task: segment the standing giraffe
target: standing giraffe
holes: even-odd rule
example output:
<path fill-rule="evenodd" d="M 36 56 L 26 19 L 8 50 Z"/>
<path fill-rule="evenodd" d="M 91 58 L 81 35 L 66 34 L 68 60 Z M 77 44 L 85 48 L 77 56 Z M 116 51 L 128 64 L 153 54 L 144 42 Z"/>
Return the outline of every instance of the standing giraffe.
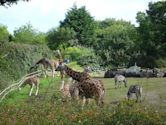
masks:
<path fill-rule="evenodd" d="M 28 84 L 31 86 L 30 93 L 29 91 L 29 96 L 33 95 L 32 94 L 32 92 L 34 88 L 35 85 L 36 87 L 36 91 L 35 96 L 39 95 L 38 94 L 39 88 L 40 80 L 38 76 L 34 75 L 35 76 L 32 76 L 27 79 L 20 85 L 19 86 L 19 90 L 22 90 L 20 89 Z"/>
<path fill-rule="evenodd" d="M 58 61 L 47 59 L 49 58 L 43 58 L 41 59 L 35 63 L 35 65 L 30 68 L 30 72 L 33 68 L 37 68 L 39 65 L 39 64 L 43 65 L 45 76 L 46 78 L 47 72 L 48 67 L 50 67 L 52 72 L 52 75 L 54 78 L 55 70 L 56 69 L 58 65 Z"/>
<path fill-rule="evenodd" d="M 70 68 L 66 65 L 62 64 L 62 62 L 60 62 L 60 66 L 59 66 L 61 70 L 62 71 L 68 75 L 68 76 L 72 77 L 72 79 L 76 80 L 78 82 L 79 94 L 81 97 L 85 97 L 86 101 L 87 100 L 90 98 L 94 98 L 96 102 L 97 105 L 100 105 L 104 103 L 104 99 L 105 91 L 104 85 L 101 80 L 97 80 L 92 78 L 89 74 L 85 72 L 81 72 L 75 71 Z M 61 87 L 62 89 L 64 85 L 64 81 L 62 79 L 62 83 Z"/>

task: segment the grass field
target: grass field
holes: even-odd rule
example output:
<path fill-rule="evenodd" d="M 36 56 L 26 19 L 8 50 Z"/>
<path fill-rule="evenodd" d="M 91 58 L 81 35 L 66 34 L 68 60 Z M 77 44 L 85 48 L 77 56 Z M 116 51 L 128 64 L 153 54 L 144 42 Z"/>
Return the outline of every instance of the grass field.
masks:
<path fill-rule="evenodd" d="M 143 103 L 146 104 L 146 103 L 156 107 L 160 105 L 160 103 L 166 101 L 166 78 L 127 78 L 128 83 L 128 87 L 126 89 L 122 84 L 122 87 L 117 89 L 115 89 L 114 80 L 113 78 L 98 78 L 103 80 L 106 90 L 105 101 L 107 104 L 113 101 L 116 101 L 125 99 L 126 97 L 127 92 L 130 85 L 137 84 L 141 85 L 143 88 Z M 53 95 L 56 93 L 58 93 L 60 86 L 60 79 L 56 77 L 57 78 L 50 78 L 42 79 L 41 82 L 39 92 L 39 97 L 44 97 L 49 98 L 49 96 Z M 11 93 L 4 101 L 6 103 L 13 103 L 21 101 L 25 101 L 27 99 L 32 98 L 35 96 L 29 97 L 28 95 L 30 87 L 28 85 L 25 87 L 20 91 L 16 91 Z M 33 92 L 35 93 L 35 88 Z"/>
<path fill-rule="evenodd" d="M 106 90 L 105 100 L 106 108 L 102 109 L 97 108 L 93 100 L 92 100 L 90 104 L 84 108 L 84 112 L 80 109 L 80 105 L 74 105 L 70 103 L 65 104 L 65 105 L 61 103 L 60 98 L 60 94 L 59 90 L 60 86 L 60 77 L 53 78 L 42 78 L 39 91 L 39 95 L 35 97 L 34 94 L 30 97 L 28 96 L 29 90 L 29 86 L 27 86 L 20 91 L 15 91 L 10 94 L 1 102 L 0 107 L 0 124 L 12 124 L 12 119 L 15 119 L 15 124 L 67 124 L 72 124 L 70 125 L 79 124 L 108 124 L 124 124 L 129 124 L 129 120 L 131 125 L 135 125 L 135 120 L 138 120 L 140 125 L 142 121 L 142 124 L 156 124 L 159 119 L 162 122 L 159 124 L 166 124 L 163 115 L 165 116 L 166 110 L 166 78 L 127 78 L 128 82 L 128 86 L 126 89 L 123 85 L 121 88 L 115 89 L 114 82 L 114 78 L 100 78 L 104 83 Z M 135 101 L 125 101 L 128 87 L 133 84 L 140 84 L 143 88 L 143 103 L 135 103 Z M 108 111 L 111 102 L 116 101 L 125 102 L 124 106 L 116 108 L 115 112 Z M 126 105 L 138 106 L 132 110 L 127 110 Z M 150 110 L 145 111 L 144 108 L 146 107 L 150 109 Z M 26 117 L 18 115 L 22 115 L 24 114 L 28 114 Z M 48 116 L 46 121 L 44 115 Z M 55 120 L 47 120 L 51 117 L 51 118 Z M 159 112 L 159 114 L 155 114 L 155 112 Z M 67 111 L 70 114 L 66 114 Z M 73 117 L 70 116 L 71 113 Z M 70 119 L 75 119 L 74 121 Z M 103 122 L 100 120 L 103 119 Z M 35 116 L 33 113 L 35 112 Z M 50 116 L 51 114 L 54 116 Z M 135 115 L 132 114 L 135 113 Z"/>

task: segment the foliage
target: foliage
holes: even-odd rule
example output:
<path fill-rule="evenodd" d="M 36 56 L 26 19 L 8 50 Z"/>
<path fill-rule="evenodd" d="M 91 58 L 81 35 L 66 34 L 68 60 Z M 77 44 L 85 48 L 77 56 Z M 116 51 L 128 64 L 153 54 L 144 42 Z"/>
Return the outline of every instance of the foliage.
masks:
<path fill-rule="evenodd" d="M 103 60 L 104 64 L 102 65 L 108 66 L 112 64 L 114 66 L 128 66 L 130 58 L 134 55 L 134 51 L 137 51 L 133 49 L 135 47 L 135 43 L 136 35 L 137 34 L 135 26 L 128 22 L 122 20 L 108 19 L 107 19 L 103 21 L 98 21 L 98 30 L 95 32 L 97 32 L 98 42 L 95 48 L 97 51 L 97 52 L 101 57 L 104 61 Z"/>
<path fill-rule="evenodd" d="M 18 3 L 16 2 L 21 1 L 19 0 L 0 0 L 0 6 L 4 6 L 8 5 L 9 6 L 14 3 Z M 23 1 L 30 1 L 28 0 L 22 0 Z"/>
<path fill-rule="evenodd" d="M 138 27 L 139 37 L 138 46 L 140 50 L 141 55 L 139 55 L 143 58 L 147 58 L 150 56 L 152 57 L 151 60 L 147 60 L 143 61 L 144 62 L 139 65 L 145 65 L 148 67 L 154 67 L 159 66 L 155 63 L 156 61 L 154 60 L 157 60 L 161 58 L 165 58 L 166 44 L 165 45 L 166 31 L 165 33 L 166 27 L 165 28 L 166 22 L 166 14 L 165 16 L 166 10 L 166 1 L 157 1 L 159 2 L 151 3 L 150 1 L 149 5 L 149 9 L 145 12 L 147 13 L 139 12 L 137 14 L 137 22 L 138 22 L 140 26 Z M 146 65 L 147 62 L 151 62 L 151 65 Z"/>
<path fill-rule="evenodd" d="M 156 63 L 158 67 L 166 67 L 166 58 L 161 58 L 157 60 L 155 60 L 155 65 Z"/>
<path fill-rule="evenodd" d="M 46 39 L 48 45 L 51 49 L 55 50 L 61 47 L 64 49 L 69 46 L 75 45 L 77 44 L 77 40 L 75 40 L 75 34 L 74 30 L 73 30 L 70 28 L 58 28 L 56 29 L 55 28 L 51 29 L 47 34 Z"/>
<path fill-rule="evenodd" d="M 22 91 L 16 91 L 7 96 L 5 100 L 0 103 L 0 124 L 24 124 L 28 125 L 35 124 L 43 124 L 74 125 L 74 124 L 83 125 L 87 124 L 90 125 L 102 125 L 100 124 L 109 125 L 116 125 L 114 124 L 123 125 L 165 125 L 166 121 L 166 114 L 165 109 L 160 108 L 161 112 L 150 106 L 153 102 L 158 104 L 156 108 L 159 109 L 160 107 L 158 100 L 154 99 L 154 95 L 149 93 L 156 93 L 156 96 L 160 97 L 161 96 L 165 97 L 165 78 L 161 79 L 162 78 L 152 78 L 148 79 L 149 81 L 149 85 L 147 89 L 147 79 L 137 78 L 138 79 L 133 78 L 127 79 L 130 85 L 139 81 L 143 81 L 143 94 L 148 89 L 147 95 L 150 95 L 151 100 L 147 104 L 147 98 L 141 103 L 137 103 L 134 101 L 130 101 L 124 100 L 124 95 L 128 88 L 122 88 L 117 91 L 116 89 L 110 89 L 114 87 L 114 79 L 102 79 L 105 85 L 106 89 L 105 105 L 101 108 L 96 106 L 94 101 L 92 99 L 89 104 L 82 108 L 81 103 L 77 103 L 73 101 L 69 100 L 66 102 L 61 102 L 61 98 L 59 90 L 60 83 L 60 76 L 53 79 L 51 78 L 41 79 L 39 94 L 40 95 L 36 96 L 28 97 L 29 87 L 25 87 Z M 117 99 L 121 100 L 117 104 L 112 102 Z"/>
<path fill-rule="evenodd" d="M 98 66 L 99 68 L 100 64 L 100 58 L 96 55 L 94 50 L 89 48 L 82 47 L 76 46 L 78 47 L 74 46 L 76 47 L 70 47 L 66 48 L 65 53 L 65 57 L 66 57 L 72 60 L 73 61 L 77 61 L 79 65 L 83 66 L 87 65 L 92 66 Z"/>
<path fill-rule="evenodd" d="M 0 82 L 0 90 L 2 90 L 7 86 L 11 84 L 12 84 L 12 82 L 11 78 L 8 73 L 7 73 L 3 71 L 3 73 L 0 69 L 0 77 L 1 75 Z"/>
<path fill-rule="evenodd" d="M 0 46 L 1 44 L 2 43 L 9 42 L 9 33 L 6 26 L 2 25 L 0 25 Z"/>
<path fill-rule="evenodd" d="M 20 103 L 19 106 L 13 105 L 6 105 L 1 106 L 0 113 L 0 123 L 3 124 L 24 124 L 28 125 L 35 124 L 48 124 L 69 125 L 74 124 L 83 125 L 87 124 L 92 125 L 97 125 L 106 124 L 113 125 L 117 124 L 118 125 L 122 124 L 135 125 L 156 125 L 156 124 L 160 125 L 165 124 L 165 122 L 164 118 L 165 114 L 161 114 L 153 111 L 154 110 L 145 109 L 145 107 L 138 106 L 134 106 L 133 103 L 121 102 L 119 107 L 117 106 L 112 107 L 108 106 L 105 107 L 101 109 L 92 105 L 87 106 L 82 110 L 81 106 L 77 104 L 70 104 L 66 103 L 62 105 L 62 103 L 58 101 L 56 103 L 42 102 L 39 99 L 38 102 L 31 99 L 33 101 L 30 103 Z"/>
<path fill-rule="evenodd" d="M 67 27 L 74 30 L 76 34 L 76 38 L 78 41 L 80 45 L 84 45 L 84 46 L 86 45 L 91 46 L 95 40 L 95 22 L 93 18 L 90 14 L 86 9 L 85 6 L 78 8 L 77 7 L 75 4 L 67 13 L 65 18 L 63 22 L 62 20 L 60 23 L 60 27 Z"/>
<path fill-rule="evenodd" d="M 10 42 L 0 47 L 0 53 L 2 53 L 6 56 L 2 56 L 4 57 L 0 59 L 0 71 L 1 73 L 6 75 L 8 81 L 9 80 L 16 80 L 18 79 L 25 74 L 26 74 L 30 67 L 41 58 L 44 57 L 53 57 L 52 54 L 52 53 L 47 46 L 43 45 L 38 46 L 36 45 L 32 45 L 16 43 Z M 3 78 L 5 79 L 5 77 L 0 77 L 0 79 L 4 79 Z M 3 81 L 5 80 L 1 80 Z M 7 80 L 6 82 L 8 82 Z"/>
<path fill-rule="evenodd" d="M 45 43 L 45 34 L 40 32 L 33 28 L 34 27 L 30 24 L 25 24 L 27 25 L 24 25 L 19 28 L 15 30 L 14 29 L 14 34 L 15 40 L 13 41 L 17 42 L 26 43 L 35 44 L 40 44 L 38 43 L 43 44 Z"/>

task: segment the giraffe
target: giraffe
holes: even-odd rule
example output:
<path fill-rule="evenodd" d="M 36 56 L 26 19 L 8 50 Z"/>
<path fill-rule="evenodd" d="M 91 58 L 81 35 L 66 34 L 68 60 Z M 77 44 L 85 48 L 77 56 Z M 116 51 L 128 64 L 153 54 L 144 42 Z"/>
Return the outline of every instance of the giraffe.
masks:
<path fill-rule="evenodd" d="M 43 57 L 45 58 L 42 58 L 38 61 L 36 62 L 34 66 L 30 67 L 30 71 L 33 69 L 38 67 L 40 63 L 42 65 L 43 65 L 45 77 L 46 77 L 47 73 L 47 70 L 49 66 L 51 68 L 52 76 L 53 78 L 55 73 L 55 69 L 56 69 L 58 65 L 58 61 L 56 61 L 52 59 L 53 60 Z"/>
<path fill-rule="evenodd" d="M 19 89 L 20 91 L 22 86 L 23 87 L 27 85 L 28 83 L 31 87 L 30 92 L 29 91 L 29 96 L 33 95 L 32 94 L 32 92 L 35 85 L 36 87 L 36 91 L 35 96 L 39 95 L 38 94 L 39 88 L 40 80 L 38 76 L 34 75 L 35 76 L 32 76 L 24 81 L 23 84 L 19 85 Z"/>
<path fill-rule="evenodd" d="M 101 80 L 93 79 L 89 74 L 85 72 L 81 72 L 75 71 L 68 67 L 68 66 L 61 63 L 60 62 L 59 68 L 60 66 L 61 71 L 67 75 L 71 77 L 72 77 L 73 80 L 77 81 L 78 85 L 79 93 L 80 97 L 84 98 L 84 96 L 86 100 L 91 99 L 89 98 L 94 98 L 96 102 L 96 104 L 100 106 L 104 103 L 104 99 L 105 91 L 104 85 Z M 62 89 L 64 85 L 64 81 L 62 79 L 62 83 L 61 87 Z"/>

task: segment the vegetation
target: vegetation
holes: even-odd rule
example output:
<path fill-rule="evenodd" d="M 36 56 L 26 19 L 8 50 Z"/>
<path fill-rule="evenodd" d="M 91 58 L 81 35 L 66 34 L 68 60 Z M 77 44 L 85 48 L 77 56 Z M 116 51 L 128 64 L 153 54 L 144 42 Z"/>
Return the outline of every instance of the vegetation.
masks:
<path fill-rule="evenodd" d="M 94 49 L 87 48 L 78 46 L 79 47 L 69 47 L 65 49 L 65 55 L 67 56 L 64 56 L 68 58 L 72 61 L 77 61 L 79 65 L 83 66 L 88 65 L 92 67 L 100 67 L 100 59 L 95 53 Z"/>
<path fill-rule="evenodd" d="M 88 65 L 96 69 L 112 67 L 127 67 L 134 64 L 135 62 L 140 66 L 148 68 L 152 68 L 157 67 L 162 68 L 166 68 L 166 56 L 165 58 L 166 46 L 165 42 L 166 34 L 166 1 L 159 1 L 154 3 L 150 2 L 146 12 L 138 12 L 136 18 L 139 25 L 138 28 L 129 22 L 122 20 L 110 19 L 110 18 L 100 21 L 96 21 L 86 9 L 84 6 L 79 8 L 75 5 L 67 12 L 64 20 L 60 21 L 60 26 L 52 29 L 46 33 L 43 33 L 33 28 L 32 24 L 26 24 L 16 29 L 13 35 L 10 34 L 6 26 L 0 24 L 0 90 L 1 90 L 19 79 L 28 72 L 29 68 L 38 60 L 43 57 L 55 58 L 55 53 L 52 51 L 59 49 L 63 55 L 64 59 L 68 59 L 71 61 L 69 66 L 79 71 L 83 71 L 83 66 Z M 135 103 L 135 101 L 125 101 L 126 93 L 128 88 L 121 88 L 115 91 L 113 79 L 103 79 L 106 89 L 105 106 L 102 108 L 97 107 L 93 101 L 88 105 L 82 108 L 80 103 L 71 102 L 70 99 L 62 104 L 59 90 L 60 84 L 60 77 L 56 78 L 41 78 L 41 83 L 38 97 L 28 97 L 29 88 L 25 87 L 22 91 L 16 91 L 11 93 L 0 105 L 0 124 L 24 124 L 28 125 L 35 124 L 50 124 L 83 125 L 87 124 L 92 125 L 111 124 L 123 125 L 121 124 L 136 125 L 142 124 L 151 125 L 162 125 L 166 124 L 166 116 L 165 109 L 162 109 L 162 103 L 166 100 L 165 93 L 165 78 L 151 78 L 147 79 L 133 78 L 128 78 L 128 86 L 132 84 L 139 84 L 143 86 L 143 95 L 144 99 L 142 103 Z M 0 0 L 0 6 L 9 6 L 20 0 Z M 96 73 L 92 73 L 92 75 L 96 76 L 97 72 Z M 26 2 L 30 0 L 22 0 Z M 113 103 L 118 102 L 118 105 Z"/>
<path fill-rule="evenodd" d="M 69 28 L 62 28 L 54 29 L 55 28 L 51 29 L 47 34 L 46 39 L 48 45 L 51 49 L 55 50 L 59 48 L 61 48 L 61 50 L 66 48 L 67 47 L 75 45 L 78 45 L 77 40 L 75 40 L 75 34 L 74 30 L 73 30 Z"/>
<path fill-rule="evenodd" d="M 109 19 L 107 19 L 103 21 L 98 21 L 98 25 L 97 36 L 98 40 L 94 48 L 96 49 L 98 54 L 103 59 L 101 60 L 105 60 L 103 63 L 104 66 L 110 66 L 110 64 L 116 67 L 121 66 L 125 67 L 131 65 L 129 60 L 133 60 L 131 59 L 136 55 L 137 51 L 137 50 L 134 49 L 136 45 L 135 40 L 136 42 L 137 32 L 135 26 L 128 22 L 121 20 Z"/>
<path fill-rule="evenodd" d="M 113 79 L 102 79 L 106 87 L 105 107 L 101 108 L 97 107 L 92 99 L 88 105 L 83 108 L 81 107 L 81 103 L 72 102 L 70 101 L 62 103 L 61 100 L 59 91 L 60 83 L 60 79 L 61 78 L 57 77 L 53 79 L 52 78 L 42 79 L 40 86 L 39 94 L 36 98 L 34 95 L 32 97 L 28 97 L 29 87 L 27 86 L 20 91 L 16 91 L 10 94 L 0 105 L 1 106 L 0 111 L 0 123 L 3 124 L 28 124 L 26 125 L 33 124 L 63 124 L 67 125 L 74 124 L 78 124 L 82 125 L 87 124 L 91 125 L 95 124 L 97 125 L 102 124 L 106 124 L 112 125 L 116 124 L 143 125 L 164 125 L 166 122 L 165 116 L 166 116 L 165 112 L 160 108 L 161 104 L 161 100 L 157 101 L 153 99 L 159 95 L 164 95 L 165 91 L 165 79 L 154 78 L 146 79 L 142 79 L 129 78 L 128 81 L 129 85 L 136 83 L 140 83 L 143 87 L 143 99 L 144 99 L 142 103 L 135 103 L 135 101 L 126 101 L 125 96 L 128 88 L 123 87 L 119 89 L 115 90 L 114 87 L 114 83 Z M 119 101 L 119 105 L 114 104 L 114 102 Z M 151 97 L 155 95 L 154 98 Z"/>
<path fill-rule="evenodd" d="M 6 26 L 2 25 L 0 25 L 0 35 L 1 33 L 0 38 L 0 45 L 3 43 L 9 42 L 9 33 Z"/>
<path fill-rule="evenodd" d="M 166 1 L 159 1 L 161 2 L 149 3 L 149 8 L 146 13 L 138 12 L 137 17 L 137 21 L 140 26 L 136 27 L 129 22 L 123 20 L 107 19 L 100 21 L 95 21 L 88 12 L 85 7 L 78 8 L 74 5 L 68 12 L 65 19 L 60 24 L 58 30 L 51 30 L 51 32 L 48 32 L 48 44 L 51 49 L 55 49 L 59 48 L 63 46 L 63 48 L 69 47 L 75 45 L 81 45 L 81 46 L 93 48 L 97 56 L 101 57 L 100 58 L 101 65 L 105 67 L 127 67 L 133 65 L 136 61 L 139 66 L 150 68 L 157 67 L 165 67 L 165 58 L 164 54 L 165 48 L 165 44 L 164 40 L 165 36 L 165 11 L 166 13 L 165 7 Z"/>
<path fill-rule="evenodd" d="M 166 49 L 165 42 L 165 23 L 166 1 L 159 1 L 161 2 L 149 3 L 149 8 L 145 13 L 141 12 L 138 12 L 137 17 L 138 27 L 136 27 L 129 22 L 123 20 L 107 19 L 100 21 L 96 21 L 89 13 L 84 6 L 79 8 L 75 5 L 67 12 L 64 20 L 60 22 L 60 26 L 52 29 L 46 33 L 42 33 L 36 29 L 34 29 L 32 25 L 28 23 L 14 30 L 14 35 L 9 34 L 7 27 L 8 26 L 0 25 L 0 73 L 8 77 L 3 79 L 15 80 L 22 76 L 33 63 L 40 58 L 50 56 L 50 51 L 47 47 L 47 44 L 50 49 L 55 50 L 59 49 L 63 53 L 64 59 L 70 59 L 71 61 L 75 61 L 82 66 L 89 65 L 95 69 L 100 69 L 114 67 L 127 67 L 132 65 L 136 62 L 139 66 L 148 68 L 152 68 L 157 67 L 162 68 L 166 67 L 166 62 L 165 53 Z"/>
<path fill-rule="evenodd" d="M 67 12 L 66 17 L 63 22 L 62 20 L 60 23 L 60 27 L 62 27 L 69 28 L 74 30 L 76 34 L 75 37 L 75 39 L 77 39 L 79 44 L 85 46 L 89 46 L 94 43 L 95 39 L 95 22 L 93 18 L 90 14 L 86 9 L 84 6 L 79 8 L 78 9 L 76 5 L 75 5 L 71 8 L 72 9 Z"/>
<path fill-rule="evenodd" d="M 139 64 L 144 65 L 142 64 L 147 64 L 144 66 L 148 67 L 147 66 L 151 67 L 160 65 L 157 60 L 165 60 L 165 56 L 164 52 L 166 49 L 165 39 L 166 37 L 165 27 L 166 23 L 166 18 L 165 14 L 166 10 L 166 1 L 159 1 L 155 3 L 149 3 L 149 9 L 145 12 L 147 13 L 139 12 L 138 12 L 137 16 L 137 20 L 140 25 L 138 28 L 139 37 L 139 41 L 138 45 L 140 53 L 142 53 L 138 59 Z M 146 60 L 143 60 L 143 58 L 145 59 L 146 57 Z"/>
<path fill-rule="evenodd" d="M 0 86 L 7 86 L 8 81 L 15 80 L 17 80 L 27 73 L 30 67 L 40 59 L 43 57 L 47 57 L 52 58 L 54 57 L 53 53 L 47 46 L 43 45 L 35 45 L 23 44 L 11 42 L 10 43 L 2 44 L 2 46 L 0 46 L 0 54 L 2 54 L 2 56 L 0 60 L 0 74 L 4 74 L 1 76 L 6 76 L 4 77 L 0 77 Z M 0 89 L 2 89 L 1 87 Z"/>
<path fill-rule="evenodd" d="M 91 57 L 98 57 L 95 65 L 99 65 L 103 67 L 127 67 L 132 65 L 136 62 L 140 66 L 148 68 L 158 67 L 161 68 L 166 66 L 166 62 L 165 53 L 166 49 L 165 40 L 166 35 L 165 34 L 165 23 L 166 1 L 159 1 L 154 3 L 150 2 L 149 7 L 146 12 L 138 12 L 136 18 L 139 25 L 140 26 L 136 27 L 129 22 L 123 20 L 107 19 L 99 21 L 94 20 L 94 19 L 86 9 L 84 6 L 79 8 L 75 5 L 67 12 L 64 20 L 60 21 L 60 26 L 56 28 L 53 28 L 45 34 L 40 32 L 33 28 L 31 24 L 26 24 L 15 30 L 13 36 L 8 33 L 6 26 L 1 25 L 0 28 L 0 36 L 0 44 L 5 42 L 12 41 L 21 43 L 36 44 L 47 44 L 51 50 L 55 50 L 59 49 L 62 51 L 69 47 L 75 47 L 81 46 L 90 49 L 89 51 L 94 50 L 96 56 Z M 90 65 L 92 65 L 90 61 L 86 61 Z"/>
<path fill-rule="evenodd" d="M 17 1 L 21 1 L 19 0 L 0 0 L 0 6 L 7 6 L 5 5 L 9 6 L 13 4 L 19 2 Z M 28 0 L 21 0 L 23 1 L 30 1 Z"/>
<path fill-rule="evenodd" d="M 14 31 L 14 41 L 17 42 L 21 43 L 21 42 L 25 43 L 34 44 L 44 44 L 45 42 L 45 34 L 40 32 L 33 28 L 31 24 L 27 24 L 25 25 L 24 25 L 19 28 L 15 30 Z"/>

